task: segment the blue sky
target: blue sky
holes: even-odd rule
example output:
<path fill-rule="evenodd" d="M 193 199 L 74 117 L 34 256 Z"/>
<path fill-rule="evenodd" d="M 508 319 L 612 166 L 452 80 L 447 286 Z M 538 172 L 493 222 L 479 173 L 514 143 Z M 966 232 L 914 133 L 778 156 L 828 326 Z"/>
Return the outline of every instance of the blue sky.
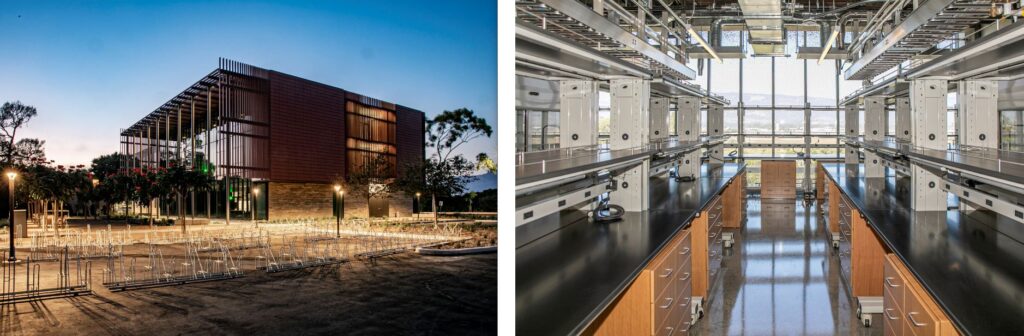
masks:
<path fill-rule="evenodd" d="M 96 156 L 118 150 L 118 129 L 128 126 L 215 68 L 219 56 L 302 77 L 376 98 L 423 110 L 429 116 L 466 106 L 485 118 L 497 131 L 496 10 L 494 1 L 457 1 L 448 5 L 435 1 L 363 1 L 307 2 L 292 1 L 226 2 L 85 1 L 75 2 L 40 1 L 0 1 L 0 101 L 20 100 L 38 108 L 39 114 L 18 136 L 44 138 L 48 157 L 62 164 L 87 164 Z M 489 139 L 465 146 L 463 153 L 472 156 L 483 151 L 495 158 L 497 132 Z"/>

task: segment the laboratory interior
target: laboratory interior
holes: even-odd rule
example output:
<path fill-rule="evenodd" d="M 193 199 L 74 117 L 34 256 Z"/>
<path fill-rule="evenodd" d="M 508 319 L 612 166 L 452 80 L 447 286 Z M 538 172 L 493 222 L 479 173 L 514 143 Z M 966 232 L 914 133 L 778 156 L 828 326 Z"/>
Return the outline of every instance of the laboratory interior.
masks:
<path fill-rule="evenodd" d="M 515 156 L 515 327 L 518 335 L 1020 335 L 1024 329 L 1024 24 L 1021 1 L 987 0 L 515 0 L 516 151 Z"/>

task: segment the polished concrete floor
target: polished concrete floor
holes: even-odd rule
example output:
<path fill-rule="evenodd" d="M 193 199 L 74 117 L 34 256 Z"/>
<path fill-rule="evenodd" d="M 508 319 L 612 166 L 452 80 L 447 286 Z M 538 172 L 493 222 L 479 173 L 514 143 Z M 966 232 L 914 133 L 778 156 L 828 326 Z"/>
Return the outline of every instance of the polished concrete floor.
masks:
<path fill-rule="evenodd" d="M 702 335 L 882 335 L 881 325 L 864 329 L 855 316 L 856 308 L 847 293 L 846 286 L 835 270 L 838 264 L 825 239 L 824 229 L 820 228 L 814 203 L 805 204 L 803 200 L 762 200 L 753 195 L 747 200 L 746 224 L 734 234 L 736 243 L 732 248 L 725 249 L 722 274 L 705 307 L 705 315 L 694 327 L 693 334 Z"/>

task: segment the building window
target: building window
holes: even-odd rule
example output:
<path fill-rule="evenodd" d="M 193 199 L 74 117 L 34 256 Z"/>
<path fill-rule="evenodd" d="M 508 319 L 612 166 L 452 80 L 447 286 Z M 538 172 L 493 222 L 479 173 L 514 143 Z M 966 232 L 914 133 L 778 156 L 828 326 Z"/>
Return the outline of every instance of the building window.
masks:
<path fill-rule="evenodd" d="M 347 137 L 346 144 L 347 152 L 346 159 L 349 172 L 360 170 L 367 164 L 373 163 L 377 157 L 383 157 L 388 166 L 379 168 L 386 177 L 397 177 L 396 118 L 396 112 L 387 109 L 365 105 L 354 101 L 347 101 L 346 106 L 346 125 Z"/>

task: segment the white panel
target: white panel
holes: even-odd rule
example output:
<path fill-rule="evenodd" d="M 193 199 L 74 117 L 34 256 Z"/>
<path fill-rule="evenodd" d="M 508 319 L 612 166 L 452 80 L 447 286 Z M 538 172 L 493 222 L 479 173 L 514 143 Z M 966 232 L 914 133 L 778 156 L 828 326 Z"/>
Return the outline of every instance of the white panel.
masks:
<path fill-rule="evenodd" d="M 896 98 L 895 111 L 895 126 L 897 139 L 904 141 L 910 141 L 911 127 L 911 112 L 910 99 L 906 97 Z"/>
<path fill-rule="evenodd" d="M 709 104 L 707 116 L 708 116 L 708 135 L 712 137 L 722 136 L 724 131 L 724 109 L 722 105 L 713 104 Z"/>
<path fill-rule="evenodd" d="M 886 126 L 885 119 L 886 121 L 885 101 L 884 97 L 873 96 L 864 98 L 865 110 L 865 121 L 864 134 L 865 140 L 872 141 L 882 141 L 885 137 Z"/>
<path fill-rule="evenodd" d="M 597 126 L 598 106 L 598 81 L 567 80 L 560 82 L 560 144 L 561 148 L 596 145 L 598 136 Z"/>
<path fill-rule="evenodd" d="M 912 208 L 916 211 L 945 211 L 947 208 L 947 193 L 942 190 L 942 181 L 939 177 L 915 164 L 911 164 L 911 169 L 912 183 L 914 188 L 912 191 Z"/>
<path fill-rule="evenodd" d="M 700 176 L 701 153 L 699 150 L 695 150 L 682 155 L 681 159 L 679 160 L 677 170 L 676 172 L 677 176 L 688 176 L 696 178 Z"/>
<path fill-rule="evenodd" d="M 857 148 L 849 145 L 844 145 L 844 162 L 848 164 L 855 164 L 859 163 L 859 156 Z"/>
<path fill-rule="evenodd" d="M 885 168 L 884 163 L 878 155 L 870 151 L 864 151 L 864 157 L 865 177 L 885 177 Z"/>
<path fill-rule="evenodd" d="M 666 139 L 669 137 L 669 112 L 670 98 L 658 98 L 652 98 L 650 108 L 650 139 L 654 141 Z"/>
<path fill-rule="evenodd" d="M 948 85 L 945 80 L 925 79 L 912 81 L 910 86 L 911 108 L 911 145 L 918 147 L 943 150 L 947 148 L 947 103 Z"/>
<path fill-rule="evenodd" d="M 998 148 L 999 120 L 997 107 L 998 99 L 998 85 L 995 81 L 977 80 L 962 81 L 958 87 L 959 113 L 957 122 L 959 133 L 960 144 L 981 147 Z"/>
<path fill-rule="evenodd" d="M 859 136 L 859 106 L 855 104 L 851 104 L 846 106 L 845 107 L 845 123 L 846 129 L 845 136 Z"/>
<path fill-rule="evenodd" d="M 618 189 L 610 194 L 610 203 L 619 205 L 623 207 L 625 211 L 640 211 L 647 210 L 649 206 L 649 161 L 645 160 L 643 163 L 625 172 L 617 177 L 618 183 Z"/>
<path fill-rule="evenodd" d="M 709 158 L 709 162 L 714 163 L 724 163 L 724 151 L 725 149 L 724 144 L 719 144 L 712 146 L 708 149 Z"/>
<path fill-rule="evenodd" d="M 700 127 L 700 99 L 697 97 L 682 97 L 677 99 L 677 138 L 681 141 L 695 141 L 699 139 Z"/>
<path fill-rule="evenodd" d="M 609 145 L 612 150 L 639 147 L 648 144 L 648 139 L 650 92 L 650 84 L 648 80 L 636 79 L 616 79 L 610 81 L 611 104 L 610 133 Z"/>

